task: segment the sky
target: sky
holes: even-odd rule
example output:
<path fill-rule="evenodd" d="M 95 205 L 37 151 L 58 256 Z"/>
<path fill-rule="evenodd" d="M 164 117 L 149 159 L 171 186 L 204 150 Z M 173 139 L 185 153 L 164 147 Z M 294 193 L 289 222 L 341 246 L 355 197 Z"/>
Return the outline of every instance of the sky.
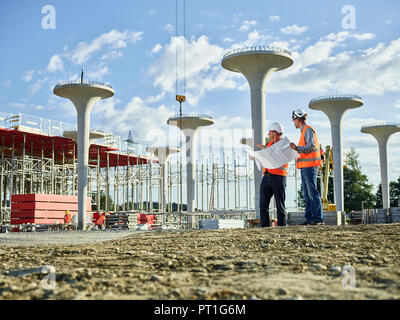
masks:
<path fill-rule="evenodd" d="M 290 114 L 294 108 L 303 108 L 308 114 L 308 123 L 316 129 L 321 146 L 332 145 L 329 119 L 325 114 L 308 108 L 309 101 L 315 97 L 334 94 L 354 94 L 362 97 L 364 104 L 360 108 L 349 110 L 344 116 L 342 124 L 342 150 L 344 154 L 354 147 L 359 154 L 362 171 L 375 186 L 380 183 L 378 144 L 372 136 L 360 132 L 361 126 L 379 122 L 400 122 L 400 2 L 396 0 L 373 1 L 367 0 L 326 1 L 302 0 L 296 1 L 234 0 L 203 1 L 185 0 L 118 0 L 114 1 L 0 0 L 0 67 L 0 113 L 21 113 L 76 124 L 76 110 L 70 101 L 54 95 L 53 88 L 60 81 L 79 79 L 82 66 L 85 71 L 85 79 L 110 83 L 115 91 L 114 97 L 96 102 L 91 115 L 91 126 L 127 138 L 130 130 L 135 141 L 145 145 L 179 145 L 177 129 L 167 125 L 167 118 L 179 113 L 179 104 L 175 100 L 175 94 L 185 94 L 188 100 L 183 103 L 183 113 L 207 114 L 213 118 L 215 124 L 200 131 L 199 137 L 201 153 L 205 157 L 211 149 L 208 145 L 211 136 L 220 151 L 222 138 L 224 150 L 236 150 L 243 153 L 243 147 L 238 142 L 239 137 L 251 134 L 251 115 L 249 86 L 243 75 L 225 70 L 221 65 L 222 55 L 233 48 L 270 45 L 285 48 L 291 52 L 294 62 L 291 67 L 274 73 L 267 82 L 266 95 L 266 126 L 273 122 L 281 122 L 290 141 L 298 142 L 300 133 L 293 125 Z M 400 175 L 400 132 L 390 138 L 388 146 L 389 181 L 397 180 Z"/>

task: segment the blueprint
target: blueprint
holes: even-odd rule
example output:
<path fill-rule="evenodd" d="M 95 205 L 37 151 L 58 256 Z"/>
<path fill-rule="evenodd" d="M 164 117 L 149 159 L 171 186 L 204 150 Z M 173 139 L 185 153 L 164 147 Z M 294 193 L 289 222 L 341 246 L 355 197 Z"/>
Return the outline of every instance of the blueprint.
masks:
<path fill-rule="evenodd" d="M 273 169 L 278 168 L 291 161 L 299 157 L 299 154 L 294 150 L 290 148 L 290 142 L 288 138 L 284 136 L 284 138 L 265 149 L 257 151 L 247 150 L 250 155 L 255 158 L 255 161 L 258 168 L 261 172 L 260 166 L 269 169 Z"/>

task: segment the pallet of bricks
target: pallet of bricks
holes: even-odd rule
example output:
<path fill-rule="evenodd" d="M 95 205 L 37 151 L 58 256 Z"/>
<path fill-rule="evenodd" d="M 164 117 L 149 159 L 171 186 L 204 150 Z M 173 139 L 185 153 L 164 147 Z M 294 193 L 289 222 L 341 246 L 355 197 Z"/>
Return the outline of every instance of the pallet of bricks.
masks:
<path fill-rule="evenodd" d="M 31 194 L 23 194 L 19 195 L 11 195 L 11 225 L 14 225 L 13 231 L 18 231 L 28 224 L 37 225 L 60 225 L 64 224 L 64 217 L 67 210 L 68 210 L 74 221 L 74 216 L 78 214 L 78 197 L 70 195 Z M 87 197 L 87 213 L 90 214 L 91 210 L 91 198 Z"/>
<path fill-rule="evenodd" d="M 156 223 L 156 214 L 151 214 L 132 212 L 114 212 L 106 216 L 106 227 L 112 229 L 123 229 L 134 230 L 138 228 L 143 228 L 144 225 L 149 229 L 155 229 L 160 226 Z"/>
<path fill-rule="evenodd" d="M 122 212 L 116 212 L 106 215 L 106 221 L 105 219 L 106 227 L 106 228 L 113 229 L 122 229 L 135 230 L 137 227 L 137 214 L 134 212 L 124 212 L 120 211 Z"/>
<path fill-rule="evenodd" d="M 157 221 L 157 215 L 155 214 L 138 213 L 137 215 L 138 227 L 141 228 L 139 227 L 147 226 L 148 229 L 151 230 L 159 229 L 161 227 L 160 226 Z"/>
<path fill-rule="evenodd" d="M 349 215 L 350 223 L 351 224 L 362 224 L 364 219 L 363 218 L 363 212 L 361 211 L 351 211 Z"/>

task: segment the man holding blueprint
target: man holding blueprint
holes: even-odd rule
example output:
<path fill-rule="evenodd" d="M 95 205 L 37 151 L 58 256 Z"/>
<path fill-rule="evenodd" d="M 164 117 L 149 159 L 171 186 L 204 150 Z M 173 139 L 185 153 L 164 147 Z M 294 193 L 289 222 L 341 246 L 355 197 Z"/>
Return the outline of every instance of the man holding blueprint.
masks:
<path fill-rule="evenodd" d="M 269 208 L 270 201 L 273 195 L 274 195 L 276 203 L 278 221 L 277 222 L 277 226 L 286 226 L 285 201 L 286 195 L 285 191 L 286 185 L 286 178 L 288 170 L 288 162 L 298 156 L 297 152 L 293 151 L 290 147 L 290 142 L 286 137 L 282 140 L 283 126 L 279 123 L 272 123 L 269 128 L 268 136 L 270 141 L 266 146 L 258 143 L 257 147 L 263 150 L 253 152 L 253 155 L 257 164 L 257 160 L 264 167 L 263 172 L 263 177 L 260 188 L 260 213 L 261 227 L 270 227 Z"/>

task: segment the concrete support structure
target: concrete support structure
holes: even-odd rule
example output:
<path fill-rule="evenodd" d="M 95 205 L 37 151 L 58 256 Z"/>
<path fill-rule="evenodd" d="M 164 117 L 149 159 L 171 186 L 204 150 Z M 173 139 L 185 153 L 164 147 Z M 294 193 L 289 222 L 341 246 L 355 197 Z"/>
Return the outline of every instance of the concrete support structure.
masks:
<path fill-rule="evenodd" d="M 256 150 L 256 145 L 260 143 L 265 143 L 266 131 L 266 112 L 265 108 L 266 90 L 267 79 L 275 72 L 289 67 L 293 64 L 293 60 L 289 51 L 278 47 L 269 47 L 254 47 L 235 49 L 225 54 L 221 63 L 224 68 L 231 71 L 242 73 L 246 78 L 249 84 L 251 93 L 251 106 L 252 126 L 254 137 L 253 146 L 253 150 Z M 262 178 L 262 174 L 255 169 L 254 171 L 256 219 L 260 219 L 259 200 L 259 191 Z"/>
<path fill-rule="evenodd" d="M 196 134 L 199 128 L 206 126 L 212 125 L 214 122 L 211 117 L 204 115 L 182 115 L 169 118 L 167 122 L 170 126 L 175 126 L 181 129 L 185 137 L 186 145 L 186 160 L 187 182 L 187 212 L 189 213 L 194 212 L 195 200 L 195 191 L 196 169 L 197 153 Z"/>
<path fill-rule="evenodd" d="M 82 77 L 80 81 L 72 81 L 62 82 L 56 85 L 54 89 L 54 94 L 71 100 L 75 106 L 77 112 L 78 136 L 77 140 L 78 150 L 78 228 L 81 230 L 85 230 L 86 225 L 87 197 L 89 145 L 90 113 L 94 103 L 101 99 L 112 97 L 114 95 L 114 91 L 111 86 L 103 83 L 91 81 L 84 81 L 83 81 Z"/>
<path fill-rule="evenodd" d="M 342 138 L 341 134 L 342 130 L 341 126 L 343 117 L 348 110 L 362 106 L 363 102 L 361 97 L 354 95 L 331 95 L 329 96 L 323 96 L 312 99 L 309 103 L 309 107 L 310 109 L 323 111 L 329 118 L 331 125 L 332 145 L 334 176 L 334 193 L 336 208 L 337 211 L 344 211 L 343 180 L 342 148 Z"/>
<path fill-rule="evenodd" d="M 106 136 L 104 132 L 96 130 L 91 130 L 89 133 L 89 145 L 93 144 L 94 143 L 96 139 L 102 139 Z M 78 133 L 77 131 L 64 131 L 63 134 L 64 137 L 70 138 L 74 140 L 75 141 L 77 141 Z"/>
<path fill-rule="evenodd" d="M 168 158 L 173 154 L 182 151 L 178 148 L 170 147 L 148 147 L 146 152 L 150 152 L 154 154 L 158 159 L 160 165 L 161 173 L 161 212 L 164 213 L 166 212 L 166 202 L 168 186 L 167 185 L 167 173 L 166 166 L 168 162 Z"/>
<path fill-rule="evenodd" d="M 387 123 L 383 124 L 374 124 L 361 127 L 361 132 L 370 134 L 377 140 L 379 148 L 380 169 L 381 173 L 382 200 L 383 208 L 385 209 L 390 208 L 390 195 L 389 191 L 388 170 L 388 164 L 387 149 L 389 137 L 393 134 L 400 131 L 400 124 L 396 123 Z"/>

